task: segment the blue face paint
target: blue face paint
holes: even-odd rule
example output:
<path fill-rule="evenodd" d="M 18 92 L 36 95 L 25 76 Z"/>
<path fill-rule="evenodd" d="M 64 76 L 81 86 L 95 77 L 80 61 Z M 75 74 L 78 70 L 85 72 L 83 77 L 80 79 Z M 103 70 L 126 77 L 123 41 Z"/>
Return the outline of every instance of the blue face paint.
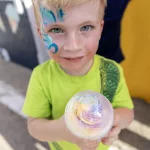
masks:
<path fill-rule="evenodd" d="M 60 10 L 57 10 L 57 16 L 60 21 L 64 21 L 64 15 L 65 15 L 62 9 L 58 9 Z"/>
<path fill-rule="evenodd" d="M 43 40 L 47 50 L 49 50 L 49 46 L 52 44 L 52 40 L 50 36 L 44 32 L 44 29 L 42 27 L 42 32 Z"/>
<path fill-rule="evenodd" d="M 54 54 L 58 52 L 58 46 L 54 43 L 52 43 L 49 47 L 49 49 L 54 48 L 56 50 L 53 52 Z"/>
<path fill-rule="evenodd" d="M 41 6 L 40 9 L 41 14 L 43 21 L 44 26 L 48 25 L 48 24 L 56 22 L 56 18 L 54 14 L 51 10 L 47 10 L 47 9 Z"/>
<path fill-rule="evenodd" d="M 55 23 L 56 22 L 56 18 L 54 14 L 51 10 L 47 10 L 47 9 L 41 6 L 40 8 L 41 16 L 43 21 L 43 25 L 45 26 L 51 23 Z M 44 32 L 44 29 L 43 26 L 41 31 L 42 31 L 43 40 L 47 50 L 51 50 L 52 48 L 56 51 L 53 52 L 54 54 L 58 52 L 58 46 L 54 43 L 53 43 L 52 39 L 49 35 Z M 62 9 L 59 9 L 57 12 L 57 16 L 60 21 L 63 21 L 64 13 Z"/>
<path fill-rule="evenodd" d="M 54 54 L 58 52 L 58 46 L 54 43 L 52 42 L 52 38 L 47 34 L 45 33 L 43 28 L 42 27 L 42 32 L 43 40 L 47 50 L 51 50 L 51 48 L 54 48 L 55 51 L 53 52 Z"/>

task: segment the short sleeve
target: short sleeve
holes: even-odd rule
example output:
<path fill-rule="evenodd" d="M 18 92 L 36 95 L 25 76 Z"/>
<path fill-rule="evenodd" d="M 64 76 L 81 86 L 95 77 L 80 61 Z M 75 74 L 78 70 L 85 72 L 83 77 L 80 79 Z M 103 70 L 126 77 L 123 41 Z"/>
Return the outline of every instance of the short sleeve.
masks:
<path fill-rule="evenodd" d="M 127 85 L 125 79 L 123 72 L 123 70 L 119 64 L 120 76 L 120 83 L 119 81 L 118 87 L 116 91 L 115 95 L 112 102 L 112 106 L 115 108 L 123 107 L 126 108 L 133 109 L 134 107 L 131 97 L 129 93 Z"/>
<path fill-rule="evenodd" d="M 51 106 L 50 102 L 48 98 L 44 92 L 42 85 L 43 87 L 43 85 L 40 80 L 38 71 L 35 69 L 37 68 L 35 68 L 32 73 L 29 83 L 26 96 L 25 102 L 23 108 L 22 112 L 28 116 L 36 118 L 46 118 L 51 116 Z"/>

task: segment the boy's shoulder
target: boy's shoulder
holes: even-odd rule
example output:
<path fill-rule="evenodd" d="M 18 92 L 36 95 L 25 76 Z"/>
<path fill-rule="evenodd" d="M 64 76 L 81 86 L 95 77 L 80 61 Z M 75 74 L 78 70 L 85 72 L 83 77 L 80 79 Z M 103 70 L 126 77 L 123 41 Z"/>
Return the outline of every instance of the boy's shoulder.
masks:
<path fill-rule="evenodd" d="M 123 74 L 123 70 L 120 64 L 113 60 L 106 58 L 102 56 L 100 56 L 100 71 L 103 76 L 107 75 L 106 76 L 111 78 L 115 78 L 119 81 Z"/>
<path fill-rule="evenodd" d="M 118 63 L 114 61 L 100 56 L 100 70 L 101 82 L 102 90 L 101 88 L 101 93 L 107 97 L 110 101 L 112 101 L 119 86 L 123 77 L 123 71 L 121 67 Z"/>
<path fill-rule="evenodd" d="M 37 79 L 42 81 L 42 82 L 47 79 L 47 78 L 51 76 L 51 73 L 52 67 L 54 71 L 56 67 L 56 63 L 52 60 L 51 59 L 44 62 L 45 63 L 40 64 L 33 69 L 32 75 L 36 77 Z"/>
<path fill-rule="evenodd" d="M 100 55 L 95 55 L 97 56 L 101 59 L 106 61 L 110 63 L 115 63 L 113 64 L 119 65 L 116 61 L 112 60 Z"/>
<path fill-rule="evenodd" d="M 99 57 L 100 61 L 100 66 L 106 69 L 112 69 L 110 68 L 114 69 L 115 69 L 115 68 L 119 70 L 119 71 L 123 69 L 120 68 L 122 68 L 120 64 L 113 60 L 106 58 L 102 56 L 96 55 L 96 57 Z"/>

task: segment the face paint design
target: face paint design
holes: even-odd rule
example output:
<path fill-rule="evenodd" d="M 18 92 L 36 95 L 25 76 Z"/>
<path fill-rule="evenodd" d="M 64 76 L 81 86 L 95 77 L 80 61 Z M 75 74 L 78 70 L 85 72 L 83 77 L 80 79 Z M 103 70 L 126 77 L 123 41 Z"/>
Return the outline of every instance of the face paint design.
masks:
<path fill-rule="evenodd" d="M 53 51 L 54 54 L 58 52 L 58 46 L 54 43 L 52 42 L 52 38 L 47 34 L 45 33 L 43 27 L 41 31 L 42 32 L 43 40 L 47 50 L 49 50 L 53 48 L 54 48 L 54 53 Z"/>
<path fill-rule="evenodd" d="M 40 9 L 41 15 L 43 22 L 44 27 L 45 26 L 51 23 L 55 23 L 56 22 L 56 18 L 54 13 L 50 10 L 48 10 L 45 8 L 41 6 Z M 57 53 L 58 51 L 58 46 L 54 43 L 52 42 L 52 38 L 47 34 L 44 32 L 44 29 L 42 25 L 41 33 L 42 31 L 43 40 L 47 50 L 49 50 L 53 48 L 55 51 L 52 53 Z M 62 9 L 59 9 L 57 12 L 57 14 L 58 20 L 63 21 L 64 13 Z"/>
<path fill-rule="evenodd" d="M 40 10 L 42 17 L 44 26 L 48 25 L 48 24 L 56 22 L 56 18 L 54 14 L 51 10 L 47 10 L 47 9 L 41 6 L 40 9 Z"/>
<path fill-rule="evenodd" d="M 59 20 L 60 21 L 64 21 L 64 15 L 65 15 L 62 9 L 59 9 L 57 12 L 57 16 Z"/>

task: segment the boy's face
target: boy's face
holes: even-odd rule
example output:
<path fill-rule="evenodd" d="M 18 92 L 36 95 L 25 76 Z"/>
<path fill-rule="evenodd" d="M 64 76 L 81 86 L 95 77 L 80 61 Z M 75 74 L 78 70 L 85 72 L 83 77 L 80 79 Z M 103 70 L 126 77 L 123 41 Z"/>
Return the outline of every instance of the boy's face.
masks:
<path fill-rule="evenodd" d="M 58 14 L 58 10 L 55 9 L 51 7 L 51 9 L 46 9 L 50 11 L 45 11 L 41 10 L 42 17 L 43 21 L 43 26 L 41 30 L 43 30 L 44 31 L 43 38 L 52 43 L 47 43 L 46 44 L 50 57 L 60 64 L 61 67 L 68 72 L 75 71 L 80 71 L 84 69 L 90 63 L 92 63 L 93 57 L 97 50 L 103 26 L 102 14 L 100 14 L 100 4 L 99 0 L 95 0 L 97 1 L 91 1 L 71 7 L 69 7 L 63 10 L 59 10 L 59 16 Z M 54 50 L 57 53 L 53 53 Z"/>

